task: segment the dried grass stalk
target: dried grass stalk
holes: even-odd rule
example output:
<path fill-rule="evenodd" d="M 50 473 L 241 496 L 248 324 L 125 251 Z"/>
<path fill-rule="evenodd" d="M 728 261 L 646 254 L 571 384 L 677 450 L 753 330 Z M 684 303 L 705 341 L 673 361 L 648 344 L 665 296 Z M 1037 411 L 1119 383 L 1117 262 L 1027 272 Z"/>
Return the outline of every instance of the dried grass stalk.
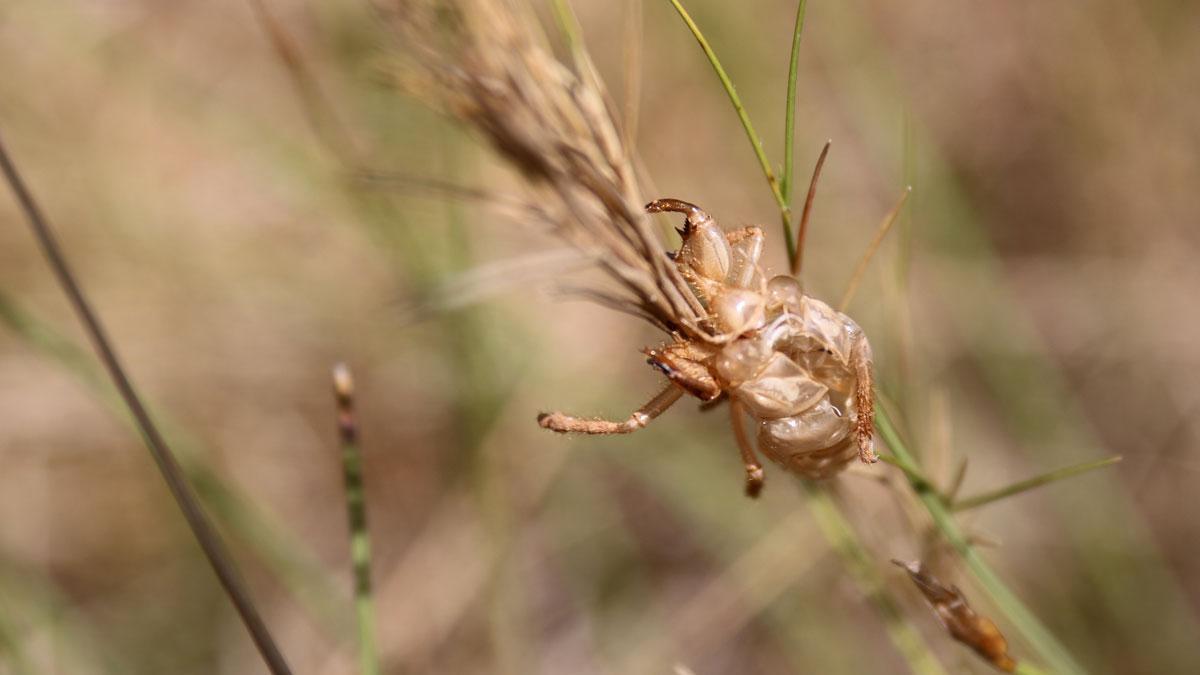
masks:
<path fill-rule="evenodd" d="M 631 153 L 624 143 L 601 83 L 593 74 L 582 78 L 552 57 L 543 37 L 534 33 L 537 22 L 526 7 L 510 0 L 397 0 L 388 7 L 387 16 L 401 40 L 405 60 L 401 79 L 410 91 L 463 120 L 487 138 L 497 151 L 526 177 L 538 195 L 538 217 L 566 242 L 594 258 L 623 292 L 591 291 L 590 298 L 604 297 L 603 304 L 640 317 L 659 328 L 702 340 L 712 336 L 700 323 L 706 311 L 667 256 L 645 213 Z M 585 72 L 595 73 L 588 63 Z"/>

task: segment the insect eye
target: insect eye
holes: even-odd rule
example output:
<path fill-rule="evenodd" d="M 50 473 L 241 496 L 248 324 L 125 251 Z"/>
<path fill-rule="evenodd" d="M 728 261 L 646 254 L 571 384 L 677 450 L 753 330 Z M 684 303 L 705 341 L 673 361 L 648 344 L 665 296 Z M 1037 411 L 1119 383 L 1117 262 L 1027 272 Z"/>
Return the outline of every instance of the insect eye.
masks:
<path fill-rule="evenodd" d="M 653 358 L 647 359 L 647 363 L 665 375 L 670 377 L 674 370 L 664 363 Z"/>

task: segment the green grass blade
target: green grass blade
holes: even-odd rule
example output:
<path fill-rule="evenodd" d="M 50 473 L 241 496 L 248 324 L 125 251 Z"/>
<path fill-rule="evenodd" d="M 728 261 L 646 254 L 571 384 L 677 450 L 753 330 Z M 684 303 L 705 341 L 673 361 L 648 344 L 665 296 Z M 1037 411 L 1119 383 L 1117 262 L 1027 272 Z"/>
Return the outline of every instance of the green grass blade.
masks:
<path fill-rule="evenodd" d="M 767 156 L 760 138 L 754 129 L 753 125 L 735 87 L 706 38 L 679 0 L 669 0 L 672 4 L 699 44 L 718 77 L 734 108 L 759 162 L 764 175 L 780 210 L 787 254 L 789 262 L 794 259 L 796 247 L 792 230 L 790 207 L 785 199 L 778 180 Z"/>
<path fill-rule="evenodd" d="M 919 486 L 923 490 L 934 492 L 938 491 L 936 485 L 922 473 L 920 469 L 897 456 L 885 454 L 879 454 L 879 459 L 883 462 L 899 468 L 906 476 L 912 485 Z"/>
<path fill-rule="evenodd" d="M 1070 653 L 1005 584 L 970 544 L 959 528 L 952 514 L 938 493 L 926 486 L 910 480 L 912 487 L 945 538 L 960 555 L 982 587 L 996 605 L 1049 666 L 1051 671 L 1059 675 L 1081 675 L 1086 672 Z M 915 459 L 897 433 L 886 410 L 879 406 L 876 419 L 880 434 L 891 450 L 902 461 L 911 466 L 917 466 Z"/>
<path fill-rule="evenodd" d="M 1087 462 L 1065 467 L 1020 481 L 1004 487 L 971 497 L 956 501 L 952 505 L 952 510 L 957 512 L 979 507 L 1055 482 L 1118 463 L 1122 459 L 1119 455 L 1103 459 Z"/>
<path fill-rule="evenodd" d="M 794 28 L 790 58 L 787 88 L 785 116 L 784 165 L 781 183 L 781 190 L 785 202 L 790 209 L 792 202 L 792 195 L 794 179 L 794 133 L 799 51 L 806 9 L 806 0 L 801 0 L 798 6 Z"/>

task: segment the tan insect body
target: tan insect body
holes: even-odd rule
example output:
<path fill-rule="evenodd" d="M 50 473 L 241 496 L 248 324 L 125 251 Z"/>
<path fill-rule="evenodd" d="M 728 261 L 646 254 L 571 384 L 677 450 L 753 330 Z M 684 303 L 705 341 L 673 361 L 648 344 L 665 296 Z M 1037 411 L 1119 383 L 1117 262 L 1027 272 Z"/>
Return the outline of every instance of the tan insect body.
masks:
<path fill-rule="evenodd" d="M 766 281 L 760 263 L 766 237 L 761 229 L 753 226 L 725 233 L 708 214 L 695 205 L 675 199 L 661 199 L 646 205 L 649 212 L 675 211 L 685 215 L 681 247 L 672 257 L 679 271 L 706 309 L 714 337 L 708 340 L 686 339 L 677 335 L 673 343 L 646 351 L 649 361 L 673 383 L 623 423 L 574 417 L 557 412 L 539 416 L 541 426 L 555 431 L 599 434 L 626 433 L 639 429 L 678 400 L 686 392 L 708 402 L 725 393 L 730 398 L 735 432 L 747 470 L 747 492 L 755 496 L 762 486 L 762 473 L 739 416 L 748 415 L 755 420 L 758 448 L 774 462 L 802 476 L 817 480 L 835 475 L 855 457 L 866 463 L 874 462 L 871 349 L 864 333 L 853 320 L 821 301 L 806 295 L 794 277 L 778 276 Z"/>

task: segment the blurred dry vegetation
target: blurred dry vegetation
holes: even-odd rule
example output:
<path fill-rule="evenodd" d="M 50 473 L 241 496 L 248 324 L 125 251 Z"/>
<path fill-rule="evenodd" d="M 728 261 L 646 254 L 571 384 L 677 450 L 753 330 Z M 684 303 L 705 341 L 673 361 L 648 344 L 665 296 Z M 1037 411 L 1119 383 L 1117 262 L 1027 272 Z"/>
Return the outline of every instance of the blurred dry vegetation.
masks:
<path fill-rule="evenodd" d="M 268 5 L 337 114 L 316 119 L 249 2 L 7 1 L 0 8 L 0 129 L 45 204 L 127 363 L 188 462 L 207 504 L 230 539 L 284 651 L 299 673 L 353 673 L 346 528 L 328 371 L 345 359 L 357 374 L 382 654 L 391 673 L 670 673 L 675 663 L 706 673 L 901 673 L 906 667 L 813 523 L 793 479 L 774 469 L 761 501 L 741 497 L 741 470 L 725 415 L 681 406 L 631 437 L 565 439 L 537 429 L 533 416 L 545 408 L 625 415 L 658 385 L 636 349 L 660 337 L 630 318 L 547 292 L 561 273 L 560 242 L 475 204 L 348 173 L 345 157 L 377 170 L 520 194 L 519 182 L 476 137 L 396 91 L 392 62 L 396 36 L 367 1 L 271 0 Z M 1015 590 L 1093 673 L 1183 673 L 1200 671 L 1200 521 L 1197 517 L 1200 314 L 1189 308 L 1200 287 L 1200 4 L 1179 0 L 971 3 L 810 2 L 800 61 L 797 160 L 803 177 L 826 138 L 833 138 L 808 244 L 805 282 L 817 296 L 836 299 L 876 224 L 906 183 L 915 187 L 907 215 L 874 264 L 851 312 L 872 338 L 884 391 L 897 401 L 929 475 L 946 483 L 967 458 L 966 495 L 1065 465 L 1120 453 L 1124 463 L 964 514 L 962 522 Z M 0 673 L 251 673 L 262 669 L 139 442 L 93 365 L 80 331 L 6 192 L 0 219 Z M 644 2 L 637 143 L 658 193 L 699 202 L 727 226 L 766 222 L 774 271 L 784 268 L 775 207 L 720 86 L 668 2 Z M 794 2 L 692 0 L 688 6 L 721 56 L 778 163 Z M 877 479 L 842 477 L 854 521 L 909 616 L 952 672 L 988 673 L 987 666 L 944 636 L 890 558 L 939 557 L 924 515 Z M 622 107 L 632 2 L 573 1 L 598 68 Z M 897 470 L 878 464 L 865 472 L 897 482 Z M 1009 635 L 1018 659 L 1030 650 Z"/>

